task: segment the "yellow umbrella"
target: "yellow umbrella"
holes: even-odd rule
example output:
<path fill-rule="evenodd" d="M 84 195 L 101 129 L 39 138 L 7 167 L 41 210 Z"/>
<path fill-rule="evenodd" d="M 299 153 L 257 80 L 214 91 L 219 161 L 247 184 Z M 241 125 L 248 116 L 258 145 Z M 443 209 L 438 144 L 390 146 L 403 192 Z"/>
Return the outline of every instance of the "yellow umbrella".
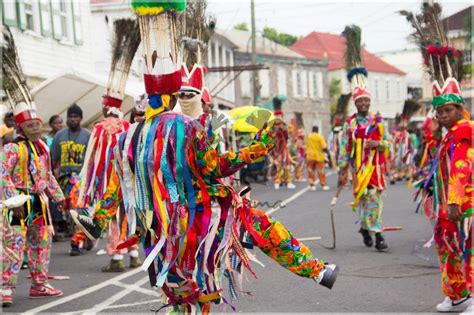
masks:
<path fill-rule="evenodd" d="M 240 132 L 258 132 L 267 122 L 267 125 L 271 125 L 275 117 L 271 111 L 257 106 L 247 105 L 245 106 L 239 107 L 232 109 L 229 113 L 229 115 L 234 121 L 233 129 Z"/>

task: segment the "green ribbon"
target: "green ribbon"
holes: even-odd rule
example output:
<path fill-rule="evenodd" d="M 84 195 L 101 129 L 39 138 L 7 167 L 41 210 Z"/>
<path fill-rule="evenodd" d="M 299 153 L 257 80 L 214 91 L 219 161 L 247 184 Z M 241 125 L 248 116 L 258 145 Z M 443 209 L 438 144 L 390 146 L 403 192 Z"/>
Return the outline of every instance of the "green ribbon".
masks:
<path fill-rule="evenodd" d="M 433 97 L 432 104 L 435 108 L 442 106 L 449 103 L 454 103 L 463 105 L 464 104 L 464 100 L 460 95 L 454 94 L 445 94 Z"/>

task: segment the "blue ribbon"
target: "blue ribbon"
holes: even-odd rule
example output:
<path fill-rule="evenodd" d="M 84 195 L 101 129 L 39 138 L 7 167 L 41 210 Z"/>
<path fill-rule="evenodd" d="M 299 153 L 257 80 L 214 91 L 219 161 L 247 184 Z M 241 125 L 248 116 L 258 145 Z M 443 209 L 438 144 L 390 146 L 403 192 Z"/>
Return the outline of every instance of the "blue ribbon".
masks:
<path fill-rule="evenodd" d="M 166 121 L 166 132 L 161 159 L 160 164 L 161 162 L 161 171 L 162 169 L 164 179 L 167 184 L 171 202 L 173 203 L 178 201 L 179 197 L 176 184 L 171 173 L 169 166 L 167 162 L 166 156 L 170 133 L 172 127 L 173 121 Z"/>

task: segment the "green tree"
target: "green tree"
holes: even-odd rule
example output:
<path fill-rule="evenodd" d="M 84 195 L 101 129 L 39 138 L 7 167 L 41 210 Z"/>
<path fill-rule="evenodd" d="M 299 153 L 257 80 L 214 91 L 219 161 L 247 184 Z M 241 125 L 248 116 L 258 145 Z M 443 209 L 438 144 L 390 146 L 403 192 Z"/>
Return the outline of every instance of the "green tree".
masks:
<path fill-rule="evenodd" d="M 298 39 L 298 37 L 285 33 L 279 33 L 275 28 L 269 27 L 264 27 L 263 32 L 263 37 L 264 37 L 284 46 L 288 47 L 294 44 Z"/>
<path fill-rule="evenodd" d="M 241 23 L 237 23 L 239 24 L 234 25 L 234 29 L 236 30 L 249 31 L 249 29 L 247 23 L 243 22 Z"/>

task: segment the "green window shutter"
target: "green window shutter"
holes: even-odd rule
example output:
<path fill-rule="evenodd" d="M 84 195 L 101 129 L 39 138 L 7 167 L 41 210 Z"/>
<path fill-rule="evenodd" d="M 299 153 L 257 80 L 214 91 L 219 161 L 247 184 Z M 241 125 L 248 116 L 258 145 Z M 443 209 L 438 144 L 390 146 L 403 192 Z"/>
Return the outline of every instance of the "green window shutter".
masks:
<path fill-rule="evenodd" d="M 42 35 L 46 37 L 50 37 L 52 33 L 51 9 L 51 8 L 49 0 L 39 0 L 40 8 L 41 33 Z"/>
<path fill-rule="evenodd" d="M 53 31 L 53 37 L 58 40 L 62 40 L 63 35 L 60 12 L 60 2 L 57 0 L 51 0 L 50 4 L 51 4 L 52 21 Z"/>
<path fill-rule="evenodd" d="M 21 30 L 26 30 L 26 20 L 25 9 L 24 0 L 17 0 L 18 14 L 18 16 L 19 26 Z"/>
<path fill-rule="evenodd" d="M 10 26 L 14 27 L 18 26 L 17 9 L 16 1 L 10 0 L 3 0 L 2 2 L 3 20 L 4 24 Z"/>
<path fill-rule="evenodd" d="M 81 2 L 76 0 L 77 1 L 73 0 L 72 2 L 73 22 L 75 44 L 79 45 L 83 44 L 82 24 L 81 21 Z"/>

